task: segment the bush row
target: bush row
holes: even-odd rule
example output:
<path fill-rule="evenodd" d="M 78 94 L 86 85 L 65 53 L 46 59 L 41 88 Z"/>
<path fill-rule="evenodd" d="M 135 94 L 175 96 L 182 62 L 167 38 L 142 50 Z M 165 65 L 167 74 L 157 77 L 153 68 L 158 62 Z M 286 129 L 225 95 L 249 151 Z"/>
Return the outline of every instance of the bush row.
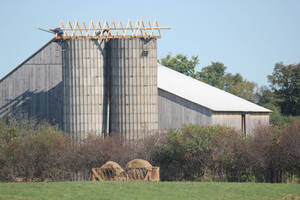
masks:
<path fill-rule="evenodd" d="M 107 137 L 105 138 L 91 134 L 83 141 L 79 144 L 74 144 L 68 135 L 60 131 L 58 127 L 52 126 L 46 123 L 40 124 L 36 124 L 30 121 L 22 122 L 21 123 L 11 122 L 7 124 L 0 120 L 0 181 L 12 181 L 17 180 L 24 181 L 41 181 L 46 180 L 59 181 L 82 180 L 91 180 L 91 167 L 99 167 L 109 160 L 114 160 L 124 165 L 127 162 L 137 156 L 134 145 L 124 144 L 120 138 L 116 137 Z"/>
<path fill-rule="evenodd" d="M 292 123 L 280 128 L 275 126 L 263 127 L 258 127 L 252 135 L 247 137 L 232 129 L 219 126 L 209 126 L 205 127 L 195 126 L 187 126 L 180 130 L 171 130 L 165 134 L 150 136 L 138 141 L 128 142 L 119 137 L 104 137 L 91 134 L 79 144 L 74 144 L 68 136 L 57 128 L 45 123 L 39 125 L 29 121 L 4 123 L 0 120 L 0 181 L 35 181 L 50 180 L 54 181 L 91 180 L 91 168 L 100 166 L 110 159 L 124 166 L 129 161 L 135 158 L 140 158 L 148 160 L 155 166 L 160 166 L 161 179 L 171 181 L 246 181 L 269 182 L 285 182 L 293 180 L 300 175 L 300 128 L 298 124 Z"/>
<path fill-rule="evenodd" d="M 204 181 L 236 181 L 240 182 L 245 181 L 270 182 L 288 182 L 295 181 L 295 178 L 300 176 L 300 127 L 296 123 L 292 123 L 284 127 L 280 128 L 276 127 L 257 127 L 254 133 L 250 136 L 245 137 L 235 130 L 224 127 L 210 127 L 188 126 L 178 131 L 173 131 L 169 132 L 164 143 L 154 151 L 153 158 L 156 164 L 161 166 L 161 177 L 166 180 L 186 180 L 193 181 L 197 180 Z"/>

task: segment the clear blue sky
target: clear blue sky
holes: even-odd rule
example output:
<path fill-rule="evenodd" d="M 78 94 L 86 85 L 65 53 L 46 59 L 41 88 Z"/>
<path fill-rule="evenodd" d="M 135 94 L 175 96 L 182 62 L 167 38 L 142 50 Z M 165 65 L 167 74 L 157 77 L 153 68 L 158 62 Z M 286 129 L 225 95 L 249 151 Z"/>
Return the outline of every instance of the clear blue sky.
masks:
<path fill-rule="evenodd" d="M 1 28 L 0 37 L 0 67 L 0 79 L 36 51 L 44 44 L 51 39 L 52 35 L 35 29 L 39 26 L 46 28 L 56 27 L 60 20 L 83 20 L 88 21 L 92 19 L 97 20 L 112 19 L 125 21 L 138 19 L 157 18 L 161 26 L 171 26 L 171 30 L 163 31 L 163 36 L 158 43 L 158 58 L 166 56 L 169 51 L 173 55 L 180 53 L 190 56 L 197 55 L 200 61 L 199 68 L 208 65 L 212 61 L 221 61 L 228 67 L 227 71 L 233 73 L 239 73 L 248 80 L 257 82 L 261 85 L 268 85 L 266 75 L 271 74 L 275 63 L 281 61 L 287 64 L 300 63 L 300 0 L 209 0 L 205 1 L 195 0 L 160 0 L 142 1 L 132 0 L 96 1 L 83 0 L 79 1 L 53 0 L 44 1 L 40 0 L 0 0 L 0 24 Z"/>

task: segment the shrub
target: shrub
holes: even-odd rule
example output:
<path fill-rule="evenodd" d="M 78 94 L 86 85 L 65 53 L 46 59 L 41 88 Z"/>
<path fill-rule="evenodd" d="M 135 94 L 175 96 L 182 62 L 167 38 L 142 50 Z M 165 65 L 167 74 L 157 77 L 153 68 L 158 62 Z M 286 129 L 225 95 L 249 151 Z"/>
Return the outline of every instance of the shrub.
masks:
<path fill-rule="evenodd" d="M 67 180 L 91 180 L 91 168 L 99 167 L 109 160 L 115 161 L 124 167 L 128 161 L 137 158 L 145 159 L 156 166 L 160 166 L 161 180 L 216 181 L 245 181 L 272 182 L 285 182 L 290 181 L 300 176 L 300 126 L 297 120 L 281 126 L 258 126 L 252 136 L 245 137 L 239 132 L 233 129 L 220 126 L 187 126 L 180 130 L 170 130 L 165 134 L 156 134 L 137 141 L 127 141 L 120 137 L 116 136 L 104 138 L 91 133 L 77 145 L 67 135 L 54 126 L 44 123 L 40 124 L 30 121 L 19 122 L 12 120 L 7 123 L 0 120 L 0 181 L 15 181 L 18 177 L 27 181 L 44 180 L 62 181 Z"/>
<path fill-rule="evenodd" d="M 300 127 L 296 121 L 287 124 L 283 127 L 274 126 L 264 127 L 258 127 L 255 132 L 252 138 L 250 138 L 250 144 L 249 149 L 251 170 L 255 176 L 257 181 L 262 182 L 286 182 L 288 177 L 293 177 L 294 174 L 299 176 L 300 156 Z"/>
<path fill-rule="evenodd" d="M 57 180 L 63 179 L 62 175 L 69 167 L 68 163 L 65 162 L 65 158 L 70 152 L 70 143 L 67 137 L 56 127 L 51 126 L 47 124 L 43 124 L 36 127 L 32 130 L 28 130 L 19 128 L 9 129 L 14 131 L 9 131 L 1 134 L 2 142 L 5 141 L 5 144 L 1 146 L 0 154 L 2 159 L 6 161 L 0 166 L 5 173 L 1 173 L 1 180 L 11 180 L 17 177 L 25 177 L 29 180 L 34 178 L 41 179 L 49 178 Z"/>
<path fill-rule="evenodd" d="M 276 127 L 262 127 L 262 126 L 255 129 L 253 136 L 249 140 L 249 150 L 250 159 L 249 157 L 251 169 L 257 181 L 262 182 L 275 182 L 279 180 L 282 168 L 279 155 L 280 149 L 277 141 L 280 136 L 280 130 Z"/>
<path fill-rule="evenodd" d="M 277 143 L 278 143 L 280 150 L 280 157 L 283 169 L 290 175 L 296 174 L 299 178 L 300 176 L 300 127 L 295 121 L 288 126 L 282 129 L 281 132 L 280 136 Z"/>
<path fill-rule="evenodd" d="M 161 175 L 162 179 L 167 180 L 201 180 L 207 168 L 211 168 L 213 164 L 212 156 L 213 152 L 213 142 L 216 142 L 215 138 L 221 135 L 225 131 L 232 130 L 227 128 L 219 126 L 209 126 L 205 127 L 195 126 L 187 126 L 180 130 L 171 130 L 167 135 L 164 143 L 155 153 L 156 163 L 158 163 L 161 168 Z"/>
<path fill-rule="evenodd" d="M 213 138 L 212 152 L 212 156 L 213 164 L 211 167 L 211 169 L 217 176 L 221 181 L 233 181 L 237 182 L 244 181 L 248 181 L 252 178 L 249 169 L 249 158 L 247 149 L 248 145 L 248 142 L 246 138 L 244 138 L 243 134 L 232 129 L 223 129 L 217 136 Z"/>

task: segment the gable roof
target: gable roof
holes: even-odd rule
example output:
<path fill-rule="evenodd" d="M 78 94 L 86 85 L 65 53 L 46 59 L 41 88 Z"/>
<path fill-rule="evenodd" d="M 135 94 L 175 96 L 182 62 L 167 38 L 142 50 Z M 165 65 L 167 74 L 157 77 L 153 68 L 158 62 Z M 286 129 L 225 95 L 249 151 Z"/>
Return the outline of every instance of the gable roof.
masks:
<path fill-rule="evenodd" d="M 262 112 L 267 113 L 272 111 L 248 101 L 244 99 L 202 82 L 180 73 L 176 71 L 166 67 L 158 64 L 158 88 L 178 96 L 207 108 L 213 111 L 241 112 Z"/>

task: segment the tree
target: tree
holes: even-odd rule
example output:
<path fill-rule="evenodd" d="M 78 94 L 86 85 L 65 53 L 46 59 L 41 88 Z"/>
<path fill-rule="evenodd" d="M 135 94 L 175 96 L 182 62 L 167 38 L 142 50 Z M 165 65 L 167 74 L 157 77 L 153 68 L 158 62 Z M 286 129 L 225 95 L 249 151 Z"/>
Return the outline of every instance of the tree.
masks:
<path fill-rule="evenodd" d="M 255 82 L 253 82 L 243 79 L 243 77 L 239 74 L 232 75 L 231 73 L 227 73 L 225 77 L 225 86 L 224 90 L 228 92 L 243 98 L 250 101 L 255 102 L 257 101 L 257 98 L 255 92 L 257 85 Z"/>
<path fill-rule="evenodd" d="M 197 79 L 202 81 L 215 87 L 217 87 L 221 89 L 224 89 L 225 83 L 225 72 L 227 68 L 223 63 L 217 62 L 212 62 L 212 64 L 203 68 L 202 69 L 200 72 L 197 72 L 196 77 Z"/>
<path fill-rule="evenodd" d="M 276 96 L 271 90 L 271 89 L 266 86 L 261 86 L 257 91 L 258 104 L 263 105 L 269 108 L 273 108 L 277 106 L 276 105 L 277 100 Z"/>
<path fill-rule="evenodd" d="M 268 75 L 268 80 L 270 84 L 271 91 L 276 95 L 276 104 L 281 108 L 281 112 L 286 115 L 300 115 L 300 62 L 299 64 L 295 64 L 285 65 L 282 63 L 277 63 L 274 68 L 272 75 Z"/>
<path fill-rule="evenodd" d="M 171 56 L 171 54 L 169 54 L 164 58 L 162 58 L 159 62 L 163 65 L 179 72 L 184 74 L 188 76 L 195 77 L 195 69 L 199 62 L 198 57 L 196 56 L 192 56 L 190 60 L 187 56 L 180 54 L 179 54 L 174 57 Z"/>

